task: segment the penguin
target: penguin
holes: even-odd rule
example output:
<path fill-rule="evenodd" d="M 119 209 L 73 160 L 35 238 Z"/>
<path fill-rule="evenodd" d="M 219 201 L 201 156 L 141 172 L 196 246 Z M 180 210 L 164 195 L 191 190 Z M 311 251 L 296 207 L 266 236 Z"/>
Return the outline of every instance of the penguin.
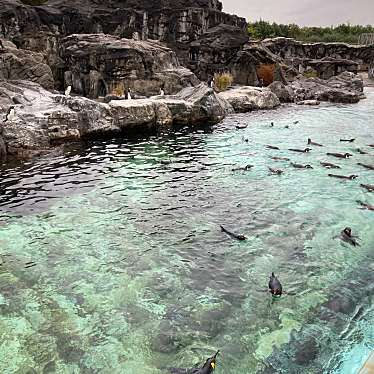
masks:
<path fill-rule="evenodd" d="M 374 166 L 372 165 L 365 164 L 361 163 L 358 163 L 356 164 L 370 170 L 374 170 Z"/>
<path fill-rule="evenodd" d="M 272 121 L 270 124 L 270 127 L 274 127 L 274 123 Z"/>
<path fill-rule="evenodd" d="M 247 171 L 254 167 L 254 165 L 251 165 L 249 164 L 243 167 L 235 168 L 232 169 L 232 171 Z"/>
<path fill-rule="evenodd" d="M 189 369 L 183 369 L 169 368 L 168 370 L 170 374 L 211 374 L 216 369 L 217 365 L 217 355 L 218 355 L 220 351 L 217 351 L 212 357 L 208 358 L 202 367 L 188 370 Z"/>
<path fill-rule="evenodd" d="M 340 139 L 340 142 L 351 142 L 351 143 L 355 141 L 355 139 Z"/>
<path fill-rule="evenodd" d="M 245 235 L 239 234 L 240 235 L 231 232 L 226 229 L 221 225 L 220 227 L 222 232 L 223 232 L 230 236 L 231 237 L 240 241 L 244 241 L 248 239 L 244 236 Z"/>
<path fill-rule="evenodd" d="M 237 130 L 241 129 L 245 129 L 249 126 L 247 125 L 236 125 L 236 129 L 239 129 Z"/>
<path fill-rule="evenodd" d="M 309 164 L 305 165 L 295 163 L 291 162 L 291 164 L 294 168 L 303 169 L 312 169 L 314 168 L 310 165 Z"/>
<path fill-rule="evenodd" d="M 293 122 L 295 123 L 293 124 L 298 124 L 300 122 L 297 120 Z"/>
<path fill-rule="evenodd" d="M 304 150 L 300 149 L 287 149 L 290 151 L 302 153 L 307 153 L 311 151 L 311 149 L 309 148 L 305 148 Z"/>
<path fill-rule="evenodd" d="M 280 169 L 276 169 L 269 167 L 268 168 L 270 172 L 270 173 L 278 175 L 281 175 L 284 171 Z"/>
<path fill-rule="evenodd" d="M 341 231 L 341 235 L 340 236 L 341 240 L 342 240 L 354 246 L 360 246 L 356 239 L 357 238 L 359 237 L 352 235 L 352 230 L 350 227 L 346 227 L 345 229 Z"/>
<path fill-rule="evenodd" d="M 340 169 L 341 167 L 337 165 L 331 163 L 325 162 L 320 162 L 321 165 L 329 169 Z"/>
<path fill-rule="evenodd" d="M 360 184 L 360 188 L 361 187 L 365 189 L 369 192 L 374 192 L 374 185 L 364 184 Z"/>
<path fill-rule="evenodd" d="M 6 114 L 6 117 L 4 123 L 10 121 L 14 121 L 16 118 L 15 109 L 14 109 L 15 107 L 14 106 L 10 106 Z"/>
<path fill-rule="evenodd" d="M 266 145 L 266 148 L 274 150 L 280 150 L 279 147 L 274 146 L 270 145 Z"/>
<path fill-rule="evenodd" d="M 332 174 L 328 174 L 329 177 L 332 177 L 340 179 L 349 180 L 353 180 L 359 177 L 357 176 L 359 175 L 353 175 L 347 176 Z"/>
<path fill-rule="evenodd" d="M 358 152 L 360 154 L 368 154 L 368 152 L 364 151 L 359 148 L 355 150 L 357 151 L 355 152 Z"/>
<path fill-rule="evenodd" d="M 215 79 L 213 76 L 210 82 L 210 88 L 214 88 L 215 83 Z"/>
<path fill-rule="evenodd" d="M 160 96 L 164 96 L 165 94 L 164 90 L 162 89 L 164 88 L 160 88 Z"/>
<path fill-rule="evenodd" d="M 347 153 L 341 154 L 339 153 L 327 153 L 327 155 L 332 156 L 338 158 L 348 158 L 354 155 L 351 155 L 353 154 Z"/>
<path fill-rule="evenodd" d="M 270 293 L 274 296 L 279 296 L 279 298 L 282 294 L 282 286 L 279 280 L 275 275 L 273 271 L 270 277 L 268 286 L 269 290 Z"/>
<path fill-rule="evenodd" d="M 323 145 L 312 141 L 309 137 L 307 143 L 309 145 L 320 146 L 318 147 L 323 147 Z"/>
<path fill-rule="evenodd" d="M 132 100 L 131 91 L 131 90 L 129 87 L 127 90 L 126 88 L 125 95 L 125 99 L 128 100 Z"/>
<path fill-rule="evenodd" d="M 357 202 L 361 207 L 360 209 L 364 210 L 366 209 L 370 211 L 374 211 L 374 205 L 373 205 L 366 203 L 363 202 L 359 200 L 357 200 Z"/>
<path fill-rule="evenodd" d="M 272 160 L 279 161 L 290 161 L 290 160 L 289 158 L 281 157 L 271 157 Z"/>
<path fill-rule="evenodd" d="M 69 85 L 65 91 L 65 96 L 69 97 L 72 89 L 72 86 Z"/>

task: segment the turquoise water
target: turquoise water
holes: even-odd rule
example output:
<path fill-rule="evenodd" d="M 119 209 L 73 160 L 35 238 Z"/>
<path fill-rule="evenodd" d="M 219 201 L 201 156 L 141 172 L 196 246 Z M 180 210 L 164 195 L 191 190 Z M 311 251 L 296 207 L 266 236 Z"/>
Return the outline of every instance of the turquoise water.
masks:
<path fill-rule="evenodd" d="M 0 170 L 0 373 L 105 373 L 152 374 L 167 373 L 167 367 L 191 368 L 220 348 L 217 373 L 233 374 L 256 373 L 355 373 L 374 346 L 374 312 L 373 308 L 374 272 L 374 211 L 360 210 L 357 199 L 374 205 L 374 196 L 360 187 L 360 183 L 374 184 L 374 172 L 357 166 L 357 162 L 374 164 L 374 149 L 367 146 L 374 143 L 374 92 L 368 91 L 368 98 L 356 105 L 324 106 L 318 108 L 284 107 L 280 110 L 233 116 L 214 128 L 195 131 L 182 130 L 176 134 L 129 141 L 115 140 L 68 146 L 63 154 L 51 155 L 21 164 L 4 164 Z M 287 294 L 274 303 L 266 292 L 268 277 L 273 270 L 278 275 Z M 360 248 L 343 244 L 335 237 L 348 225 L 360 238 Z M 288 148 L 304 148 L 308 137 L 326 146 L 305 154 L 289 152 Z M 298 163 L 311 164 L 315 169 L 301 170 L 292 168 L 287 161 L 272 161 L 271 156 L 287 157 Z M 244 242 L 234 241 L 219 231 L 220 224 L 249 238 Z M 327 176 L 329 172 L 346 175 L 359 174 L 359 179 L 344 182 Z M 347 160 L 330 159 L 325 153 L 347 151 L 355 156 Z M 328 171 L 319 165 L 319 160 L 341 164 L 342 170 Z M 283 176 L 269 175 L 267 166 L 283 168 Z M 233 172 L 231 168 L 253 164 L 252 171 Z M 339 138 L 356 138 L 355 143 L 340 143 Z M 280 151 L 265 149 L 266 144 L 278 145 Z M 244 130 L 235 130 L 236 123 L 250 125 Z M 367 156 L 356 153 L 357 148 L 368 151 Z"/>

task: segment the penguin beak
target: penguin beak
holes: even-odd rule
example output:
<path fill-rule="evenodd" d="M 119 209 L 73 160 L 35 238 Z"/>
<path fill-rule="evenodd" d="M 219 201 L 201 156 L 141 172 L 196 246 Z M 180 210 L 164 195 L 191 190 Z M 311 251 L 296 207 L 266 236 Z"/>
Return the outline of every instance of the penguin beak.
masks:
<path fill-rule="evenodd" d="M 217 367 L 216 366 L 215 362 L 213 362 L 212 361 L 211 366 L 213 370 Z"/>

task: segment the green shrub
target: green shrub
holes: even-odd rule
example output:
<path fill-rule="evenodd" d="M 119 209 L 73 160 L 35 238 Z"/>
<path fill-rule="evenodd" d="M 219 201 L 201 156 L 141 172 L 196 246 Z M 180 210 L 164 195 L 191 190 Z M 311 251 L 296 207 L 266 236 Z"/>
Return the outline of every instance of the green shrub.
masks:
<path fill-rule="evenodd" d="M 310 71 L 306 71 L 302 74 L 307 78 L 314 78 L 318 77 L 318 73 L 317 72 L 313 70 L 308 70 Z"/>
<path fill-rule="evenodd" d="M 225 91 L 233 82 L 233 76 L 229 73 L 215 73 L 214 75 L 214 79 L 215 87 L 220 91 Z"/>
<path fill-rule="evenodd" d="M 114 86 L 111 93 L 116 96 L 120 97 L 124 96 L 125 91 L 125 87 L 123 83 L 124 82 L 119 82 L 114 85 Z"/>

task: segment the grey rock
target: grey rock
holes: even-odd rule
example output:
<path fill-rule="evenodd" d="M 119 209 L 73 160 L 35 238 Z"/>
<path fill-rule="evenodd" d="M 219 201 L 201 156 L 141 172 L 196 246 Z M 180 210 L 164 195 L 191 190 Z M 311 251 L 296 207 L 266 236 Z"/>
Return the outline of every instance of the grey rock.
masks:
<path fill-rule="evenodd" d="M 260 88 L 248 86 L 242 86 L 240 87 L 236 87 L 218 94 L 220 98 L 229 102 L 236 112 L 246 112 L 254 110 L 267 109 L 271 109 L 276 107 L 280 105 L 280 102 L 277 96 L 267 88 Z"/>
<path fill-rule="evenodd" d="M 23 79 L 39 83 L 42 86 L 47 89 L 52 89 L 54 86 L 54 81 L 52 71 L 49 66 L 45 63 L 43 54 L 19 49 L 11 42 L 0 39 L 4 47 L 4 51 L 0 51 L 0 80 L 5 79 Z"/>
<path fill-rule="evenodd" d="M 294 93 L 291 87 L 290 86 L 286 86 L 282 83 L 278 81 L 275 81 L 269 85 L 268 89 L 276 95 L 280 101 L 280 102 L 285 103 L 293 102 L 294 100 Z"/>
<path fill-rule="evenodd" d="M 295 93 L 295 101 L 298 102 L 308 100 L 328 101 L 338 103 L 356 103 L 362 98 L 363 90 L 363 82 L 361 78 L 352 73 L 346 72 L 336 77 L 333 77 L 327 80 L 323 80 L 319 78 L 307 78 L 300 76 L 289 85 Z"/>
<path fill-rule="evenodd" d="M 159 93 L 161 86 L 167 94 L 175 94 L 184 87 L 197 85 L 199 81 L 193 73 L 185 68 L 181 67 L 174 52 L 162 44 L 156 41 L 137 41 L 104 34 L 74 34 L 63 39 L 61 43 L 61 56 L 66 61 L 65 86 L 72 85 L 72 92 L 93 98 L 100 96 L 112 95 L 119 88 L 123 90 L 129 88 L 136 94 L 148 97 Z"/>
<path fill-rule="evenodd" d="M 193 88 L 186 88 L 177 95 L 173 96 L 159 96 L 147 99 L 135 100 L 113 100 L 108 103 L 104 103 L 77 96 L 68 96 L 48 92 L 39 85 L 28 81 L 2 81 L 0 87 L 0 117 L 3 118 L 10 105 L 14 105 L 12 97 L 20 94 L 24 103 L 15 105 L 16 119 L 2 123 L 0 138 L 0 151 L 3 159 L 5 148 L 8 155 L 20 157 L 24 157 L 45 151 L 57 144 L 89 137 L 99 138 L 106 134 L 118 134 L 130 132 L 141 134 L 150 130 L 164 129 L 176 124 L 194 125 L 199 124 L 215 124 L 224 118 L 228 104 L 222 105 L 223 100 L 219 99 L 212 89 L 203 84 Z"/>

